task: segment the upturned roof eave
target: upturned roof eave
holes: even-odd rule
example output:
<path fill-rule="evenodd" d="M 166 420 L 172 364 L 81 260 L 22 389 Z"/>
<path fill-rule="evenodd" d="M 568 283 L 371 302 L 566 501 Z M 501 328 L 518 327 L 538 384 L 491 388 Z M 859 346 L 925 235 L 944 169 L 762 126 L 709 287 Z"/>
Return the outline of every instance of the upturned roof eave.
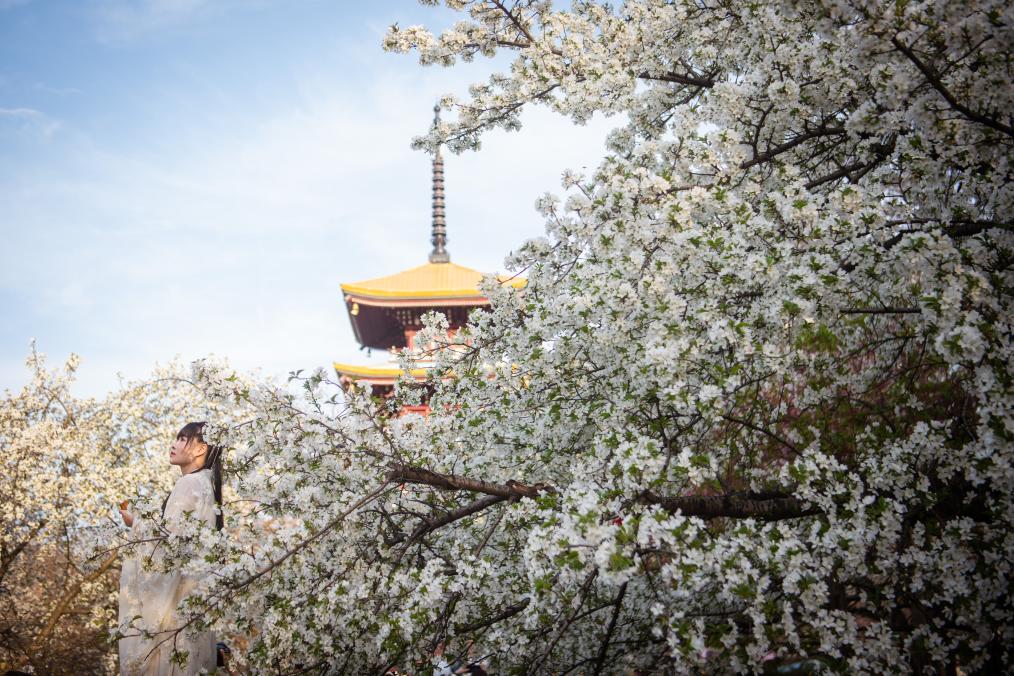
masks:
<path fill-rule="evenodd" d="M 338 374 L 358 380 L 389 379 L 395 381 L 405 373 L 402 369 L 394 367 L 379 367 L 347 364 L 338 362 L 333 362 L 332 366 Z M 409 370 L 409 374 L 414 378 L 424 378 L 429 370 L 428 368 L 417 368 Z"/>
<path fill-rule="evenodd" d="M 388 290 L 371 288 L 354 284 L 342 284 L 340 288 L 345 295 L 356 302 L 363 302 L 369 304 L 382 304 L 386 302 L 417 301 L 426 301 L 430 303 L 435 301 L 472 302 L 478 304 L 484 304 L 489 302 L 487 297 L 481 291 L 472 289 L 428 290 Z"/>
<path fill-rule="evenodd" d="M 376 303 L 388 301 L 401 303 L 415 301 L 435 302 L 448 301 L 459 303 L 487 303 L 488 299 L 479 287 L 484 275 L 479 271 L 453 263 L 428 263 L 383 277 L 341 284 L 342 291 L 348 296 Z M 523 278 L 505 278 L 500 276 L 500 283 L 522 289 L 527 283 Z"/>

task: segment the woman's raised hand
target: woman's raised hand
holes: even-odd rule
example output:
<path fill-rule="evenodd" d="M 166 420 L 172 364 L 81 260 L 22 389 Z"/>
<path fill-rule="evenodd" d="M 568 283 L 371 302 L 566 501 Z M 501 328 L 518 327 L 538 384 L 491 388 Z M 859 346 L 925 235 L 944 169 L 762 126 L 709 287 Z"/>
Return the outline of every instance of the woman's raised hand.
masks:
<path fill-rule="evenodd" d="M 125 500 L 119 504 L 120 509 L 119 510 L 124 523 L 128 527 L 132 527 L 133 521 L 133 517 L 127 510 L 128 505 L 129 507 L 129 502 Z"/>

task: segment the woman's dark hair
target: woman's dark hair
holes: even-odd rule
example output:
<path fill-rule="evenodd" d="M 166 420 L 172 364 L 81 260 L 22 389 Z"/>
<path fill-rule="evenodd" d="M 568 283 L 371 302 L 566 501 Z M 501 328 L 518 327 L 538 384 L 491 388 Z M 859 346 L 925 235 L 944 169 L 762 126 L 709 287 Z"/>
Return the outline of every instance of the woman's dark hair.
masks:
<path fill-rule="evenodd" d="M 214 497 L 219 509 L 216 515 L 216 529 L 221 530 L 224 524 L 222 509 L 222 459 L 223 447 L 208 444 L 208 449 L 204 459 L 204 464 L 199 471 L 207 469 L 212 469 L 212 480 L 214 491 Z M 177 439 L 185 439 L 189 442 L 195 440 L 199 443 L 206 443 L 203 437 L 203 429 L 207 423 L 204 422 L 190 422 L 183 426 L 177 434 Z"/>

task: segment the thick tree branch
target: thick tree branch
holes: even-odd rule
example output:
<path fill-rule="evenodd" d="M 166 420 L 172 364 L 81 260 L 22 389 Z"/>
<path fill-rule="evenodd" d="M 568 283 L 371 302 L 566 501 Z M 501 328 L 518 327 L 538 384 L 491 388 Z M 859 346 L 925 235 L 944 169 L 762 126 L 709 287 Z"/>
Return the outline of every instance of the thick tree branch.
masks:
<path fill-rule="evenodd" d="M 1011 223 L 983 220 L 953 220 L 943 227 L 943 232 L 952 237 L 970 237 L 992 229 L 1011 231 L 1014 227 Z M 925 231 L 918 229 L 912 229 L 899 232 L 884 242 L 883 246 L 888 249 L 896 245 L 907 235 Z M 887 222 L 887 226 L 892 226 L 915 224 L 927 224 L 937 222 L 943 223 L 947 222 L 940 219 L 911 219 Z"/>
<path fill-rule="evenodd" d="M 610 621 L 600 645 L 599 651 L 597 655 L 594 672 L 595 676 L 601 674 L 608 651 L 608 649 L 618 618 L 620 614 L 628 583 L 624 582 L 621 587 L 614 604 L 614 609 Z"/>
<path fill-rule="evenodd" d="M 886 307 L 882 308 L 855 308 L 842 310 L 841 313 L 845 315 L 854 314 L 918 314 L 922 312 L 919 308 L 911 308 Z"/>
<path fill-rule="evenodd" d="M 670 73 L 658 75 L 654 75 L 647 73 L 642 73 L 637 76 L 640 79 L 667 82 L 703 88 L 712 88 L 715 82 L 712 76 L 699 76 Z"/>
<path fill-rule="evenodd" d="M 818 510 L 806 509 L 797 498 L 783 494 L 760 494 L 701 496 L 661 496 L 647 490 L 636 499 L 638 503 L 646 505 L 657 505 L 669 511 L 707 519 L 716 518 L 753 518 L 765 520 L 774 520 L 792 518 L 817 514 Z M 482 480 L 435 472 L 431 470 L 404 465 L 395 465 L 388 471 L 387 480 L 391 483 L 408 483 L 426 485 L 445 490 L 460 490 L 483 493 L 503 499 L 533 498 L 544 492 L 556 492 L 555 487 L 544 483 L 529 485 L 511 481 L 504 484 L 496 484 Z M 460 510 L 472 509 L 483 501 L 479 501 Z"/>
<path fill-rule="evenodd" d="M 414 541 L 429 533 L 453 522 L 484 510 L 491 506 L 507 500 L 506 497 L 493 495 L 481 499 L 445 514 L 437 518 L 429 518 L 422 522 L 411 534 L 408 541 Z"/>
<path fill-rule="evenodd" d="M 913 63 L 926 79 L 929 84 L 942 96 L 953 109 L 959 112 L 971 121 L 984 125 L 1009 136 L 1014 137 L 1014 128 L 977 111 L 973 110 L 959 101 L 944 85 L 938 73 L 930 66 L 922 61 L 911 48 L 905 45 L 896 38 L 892 38 L 892 44 Z"/>
<path fill-rule="evenodd" d="M 935 223 L 948 223 L 941 230 L 950 237 L 971 237 L 993 229 L 1012 231 L 1014 227 L 1011 223 L 985 220 L 958 220 L 946 221 L 942 219 L 918 218 L 889 221 L 885 224 L 891 227 L 903 225 L 919 225 Z M 883 242 L 883 248 L 889 249 L 900 243 L 906 235 L 928 231 L 920 229 L 907 229 L 899 232 Z"/>
<path fill-rule="evenodd" d="M 804 507 L 798 499 L 792 496 L 766 497 L 760 498 L 748 495 L 743 496 L 731 495 L 705 496 L 661 496 L 647 490 L 637 499 L 641 504 L 657 505 L 670 512 L 680 512 L 685 515 L 707 519 L 716 518 L 751 518 L 768 521 L 802 517 L 818 514 L 818 510 Z"/>
<path fill-rule="evenodd" d="M 392 483 L 403 483 L 422 484 L 448 490 L 464 490 L 482 493 L 493 496 L 498 496 L 504 499 L 515 499 L 523 497 L 532 498 L 537 496 L 540 492 L 547 491 L 551 492 L 556 490 L 546 484 L 528 485 L 510 481 L 505 484 L 495 484 L 481 480 L 447 474 L 441 474 L 427 469 L 405 465 L 399 465 L 391 468 L 387 475 L 388 481 Z"/>
<path fill-rule="evenodd" d="M 980 221 L 957 221 L 955 224 L 945 228 L 945 232 L 950 236 L 955 237 L 964 237 L 976 235 L 990 229 L 997 229 L 1010 231 L 1014 228 L 1011 223 L 1004 223 L 1000 222 L 979 220 Z"/>

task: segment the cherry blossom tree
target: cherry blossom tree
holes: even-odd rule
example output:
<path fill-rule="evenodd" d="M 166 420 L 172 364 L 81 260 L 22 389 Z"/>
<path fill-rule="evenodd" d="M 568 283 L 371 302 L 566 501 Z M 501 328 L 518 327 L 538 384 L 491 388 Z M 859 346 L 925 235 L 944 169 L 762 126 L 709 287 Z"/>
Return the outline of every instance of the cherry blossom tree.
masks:
<path fill-rule="evenodd" d="M 618 117 L 605 160 L 592 175 L 565 174 L 565 197 L 539 200 L 547 234 L 521 246 L 508 262 L 528 283 L 522 292 L 487 281 L 492 307 L 451 340 L 438 316 L 418 343 L 435 342 L 437 366 L 426 385 L 400 384 L 401 404 L 429 395 L 432 415 L 396 417 L 359 390 L 344 399 L 322 371 L 302 378 L 303 397 L 202 364 L 191 378 L 214 401 L 253 407 L 249 420 L 214 432 L 229 448 L 236 491 L 249 506 L 228 536 L 195 529 L 175 537 L 180 556 L 211 571 L 190 622 L 250 636 L 252 665 L 320 672 L 381 673 L 391 667 L 425 670 L 441 649 L 445 659 L 488 657 L 500 673 L 756 672 L 807 659 L 838 672 L 1006 672 L 1014 661 L 1010 572 L 1014 554 L 1014 400 L 1011 341 L 1012 187 L 1014 9 L 1002 1 L 942 2 L 628 0 L 618 6 L 577 0 L 560 9 L 543 0 L 447 0 L 464 19 L 437 36 L 421 27 L 391 27 L 384 47 L 440 66 L 506 51 L 515 55 L 509 69 L 440 104 L 454 115 L 416 143 L 468 151 L 491 129 L 517 130 L 526 105 L 545 105 L 580 124 L 596 113 Z"/>
<path fill-rule="evenodd" d="M 125 384 L 103 399 L 76 398 L 70 389 L 80 360 L 73 354 L 61 368 L 48 369 L 45 358 L 33 348 L 27 362 L 32 378 L 18 393 L 6 392 L 0 402 L 0 454 L 4 463 L 0 478 L 0 666 L 1 670 L 30 668 L 39 673 L 99 673 L 115 666 L 115 649 L 111 654 L 106 626 L 115 621 L 120 552 L 113 546 L 112 533 L 121 528 L 118 505 L 123 499 L 135 502 L 144 495 L 161 498 L 174 480 L 165 452 L 179 427 L 189 418 L 213 415 L 227 421 L 226 413 L 208 405 L 177 363 L 156 371 L 149 380 Z"/>

